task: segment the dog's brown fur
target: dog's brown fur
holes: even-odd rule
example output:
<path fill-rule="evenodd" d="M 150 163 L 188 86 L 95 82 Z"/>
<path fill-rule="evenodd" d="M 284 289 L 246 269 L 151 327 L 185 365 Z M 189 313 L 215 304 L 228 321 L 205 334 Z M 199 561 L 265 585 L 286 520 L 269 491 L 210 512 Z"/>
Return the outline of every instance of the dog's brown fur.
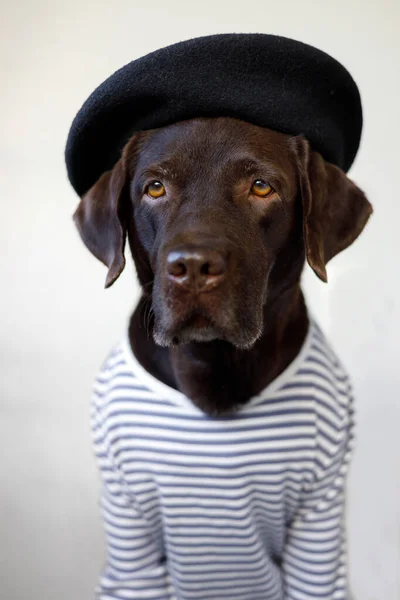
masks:
<path fill-rule="evenodd" d="M 326 282 L 326 263 L 355 240 L 364 227 L 373 209 L 361 190 L 338 168 L 325 162 L 302 137 L 292 137 L 235 119 L 222 117 L 193 119 L 155 130 L 136 133 L 124 148 L 121 158 L 112 171 L 105 173 L 83 198 L 75 214 L 75 221 L 86 245 L 109 269 L 106 285 L 112 285 L 124 268 L 124 242 L 127 234 L 143 292 L 142 297 L 132 317 L 129 331 L 132 348 L 137 358 L 149 372 L 167 384 L 184 392 L 197 405 L 208 414 L 222 414 L 233 410 L 259 392 L 281 372 L 297 355 L 307 332 L 308 318 L 299 282 L 305 258 L 318 276 Z M 218 285 L 204 293 L 184 288 L 168 275 L 167 262 L 171 252 L 182 248 L 195 248 L 206 256 L 210 249 L 223 257 L 225 270 Z M 250 190 L 255 179 L 267 180 L 274 190 L 267 198 L 259 198 Z M 166 188 L 163 197 L 155 200 L 146 193 L 148 182 L 159 180 Z"/>

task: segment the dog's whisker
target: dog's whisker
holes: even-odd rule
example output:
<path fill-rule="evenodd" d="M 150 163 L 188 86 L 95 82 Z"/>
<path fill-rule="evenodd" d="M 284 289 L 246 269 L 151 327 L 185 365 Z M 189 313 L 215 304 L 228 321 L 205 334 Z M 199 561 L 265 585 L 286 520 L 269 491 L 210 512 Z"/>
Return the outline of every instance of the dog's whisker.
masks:
<path fill-rule="evenodd" d="M 146 288 L 152 286 L 154 283 L 154 279 L 146 283 L 141 286 L 144 291 L 145 289 Z"/>
<path fill-rule="evenodd" d="M 150 296 L 148 296 L 144 298 L 143 310 L 143 322 L 146 332 L 149 338 L 151 335 L 151 319 L 154 314 L 154 310 L 152 304 L 152 300 Z"/>

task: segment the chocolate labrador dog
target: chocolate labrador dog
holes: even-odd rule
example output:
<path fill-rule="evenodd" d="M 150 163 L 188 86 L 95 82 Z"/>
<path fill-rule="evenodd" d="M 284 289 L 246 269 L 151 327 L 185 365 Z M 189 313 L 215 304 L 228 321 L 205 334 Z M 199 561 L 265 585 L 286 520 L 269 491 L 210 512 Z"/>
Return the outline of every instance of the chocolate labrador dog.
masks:
<path fill-rule="evenodd" d="M 74 218 L 87 247 L 108 266 L 107 287 L 117 279 L 124 267 L 124 243 L 128 237 L 143 293 L 129 325 L 129 338 L 111 352 L 96 380 L 92 405 L 94 445 L 103 482 L 102 503 L 109 558 L 99 582 L 98 599 L 221 600 L 272 600 L 316 598 L 350 598 L 347 592 L 344 517 L 345 495 L 344 484 L 352 449 L 352 396 L 348 378 L 315 324 L 308 317 L 299 281 L 305 258 L 320 278 L 326 281 L 325 263 L 357 238 L 372 211 L 368 200 L 340 169 L 324 161 L 302 137 L 285 135 L 229 117 L 195 119 L 135 134 L 126 145 L 118 162 L 83 196 Z"/>
<path fill-rule="evenodd" d="M 134 354 L 146 370 L 166 384 L 181 391 L 207 414 L 220 415 L 234 411 L 276 378 L 298 354 L 307 332 L 308 316 L 299 282 L 305 258 L 319 278 L 326 282 L 326 262 L 353 242 L 363 229 L 372 211 L 370 204 L 361 190 L 338 168 L 324 161 L 303 137 L 286 135 L 233 118 L 218 117 L 188 120 L 158 129 L 138 132 L 126 144 L 121 158 L 112 170 L 104 174 L 82 199 L 74 217 L 83 240 L 92 253 L 108 266 L 107 287 L 113 284 L 124 268 L 124 246 L 127 235 L 143 293 L 131 320 L 129 334 Z"/>

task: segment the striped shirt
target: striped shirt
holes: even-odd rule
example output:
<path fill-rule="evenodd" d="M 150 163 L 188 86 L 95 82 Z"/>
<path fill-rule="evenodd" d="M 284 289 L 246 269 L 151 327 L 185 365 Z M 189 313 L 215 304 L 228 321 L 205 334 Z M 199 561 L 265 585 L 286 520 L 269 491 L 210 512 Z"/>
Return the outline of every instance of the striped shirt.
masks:
<path fill-rule="evenodd" d="M 187 397 L 156 379 L 139 364 L 132 352 L 127 338 L 115 347 L 104 364 L 95 382 L 92 409 L 93 440 L 102 481 L 102 508 L 107 544 L 107 560 L 97 588 L 97 598 L 104 600 L 300 600 L 348 598 L 344 517 L 345 482 L 353 440 L 353 412 L 351 390 L 348 378 L 317 325 L 311 322 L 306 339 L 299 354 L 283 373 L 232 416 L 212 417 L 203 413 Z"/>

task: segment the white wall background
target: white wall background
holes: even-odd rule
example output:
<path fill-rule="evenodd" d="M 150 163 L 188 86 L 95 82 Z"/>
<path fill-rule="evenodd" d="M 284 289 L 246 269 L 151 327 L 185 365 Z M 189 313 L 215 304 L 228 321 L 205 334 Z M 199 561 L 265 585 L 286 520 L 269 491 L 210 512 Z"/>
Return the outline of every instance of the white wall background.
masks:
<path fill-rule="evenodd" d="M 352 582 L 356 600 L 400 600 L 400 359 L 399 254 L 400 246 L 399 153 L 400 59 L 400 2 L 386 0 L 317 2 L 313 0 L 248 0 L 234 3 L 227 0 L 151 0 L 100 0 L 70 1 L 18 0 L 3 5 L 0 38 L 1 83 L 0 104 L 1 249 L 0 256 L 1 289 L 0 438 L 2 446 L 0 476 L 0 596 L 6 600 L 90 600 L 103 557 L 101 524 L 97 507 L 98 483 L 89 439 L 88 408 L 92 378 L 112 344 L 119 339 L 138 293 L 130 262 L 118 285 L 104 292 L 105 268 L 88 254 L 78 238 L 70 217 L 78 200 L 67 182 L 63 159 L 64 145 L 72 118 L 89 93 L 112 72 L 130 60 L 159 47 L 193 36 L 222 32 L 270 32 L 300 39 L 327 51 L 345 64 L 360 86 L 366 117 L 361 149 L 350 175 L 366 192 L 375 207 L 375 215 L 359 241 L 329 266 L 330 283 L 325 287 L 306 271 L 305 284 L 311 306 L 354 377 L 358 405 L 358 445 L 350 478 L 349 519 Z"/>

